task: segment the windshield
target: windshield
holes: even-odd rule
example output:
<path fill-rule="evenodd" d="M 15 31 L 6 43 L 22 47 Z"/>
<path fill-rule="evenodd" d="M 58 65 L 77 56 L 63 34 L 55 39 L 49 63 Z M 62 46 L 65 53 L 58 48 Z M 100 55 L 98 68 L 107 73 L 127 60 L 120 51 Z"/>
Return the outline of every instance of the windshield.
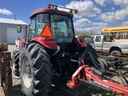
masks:
<path fill-rule="evenodd" d="M 72 18 L 68 16 L 66 16 L 55 14 L 51 14 L 51 22 L 52 30 L 54 34 L 54 36 L 57 42 L 71 42 L 73 38 L 73 29 Z"/>

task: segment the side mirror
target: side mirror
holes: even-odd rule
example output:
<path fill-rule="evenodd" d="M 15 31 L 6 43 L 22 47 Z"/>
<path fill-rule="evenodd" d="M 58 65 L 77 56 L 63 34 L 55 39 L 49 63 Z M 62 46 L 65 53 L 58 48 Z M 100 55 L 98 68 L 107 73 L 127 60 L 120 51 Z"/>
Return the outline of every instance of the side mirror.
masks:
<path fill-rule="evenodd" d="M 29 32 L 31 32 L 31 34 L 35 34 L 35 27 L 33 27 L 30 23 L 29 28 Z"/>
<path fill-rule="evenodd" d="M 17 31 L 17 33 L 21 33 L 22 31 L 22 26 L 21 25 L 17 25 L 16 27 Z"/>

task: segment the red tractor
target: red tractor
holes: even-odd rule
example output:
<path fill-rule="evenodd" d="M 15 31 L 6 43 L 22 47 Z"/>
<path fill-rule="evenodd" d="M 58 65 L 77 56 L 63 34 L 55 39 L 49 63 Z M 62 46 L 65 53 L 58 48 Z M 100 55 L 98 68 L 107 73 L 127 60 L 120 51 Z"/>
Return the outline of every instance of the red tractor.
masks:
<path fill-rule="evenodd" d="M 48 8 L 39 9 L 35 10 L 34 11 L 31 17 L 31 19 L 30 32 L 27 33 L 26 40 L 25 44 L 26 42 L 25 48 L 22 48 L 19 55 L 16 57 L 18 57 L 17 62 L 16 61 L 18 67 L 17 68 L 20 74 L 21 82 L 21 87 L 22 93 L 26 96 L 82 96 L 75 90 L 69 89 L 75 87 L 79 85 L 79 79 L 90 81 L 94 81 L 98 82 L 95 84 L 99 84 L 107 81 L 102 82 L 100 82 L 104 80 L 100 77 L 97 77 L 99 72 L 105 72 L 106 70 L 106 65 L 104 64 L 99 63 L 95 50 L 88 44 L 84 42 L 83 38 L 76 38 L 75 35 L 73 24 L 73 12 L 76 12 L 76 10 L 60 7 L 59 7 L 55 5 L 49 5 Z M 92 70 L 93 67 L 96 70 Z M 102 84 L 101 86 L 106 86 Z M 127 89 L 124 90 L 127 92 Z"/>
<path fill-rule="evenodd" d="M 81 55 L 85 49 L 85 48 L 91 51 L 96 60 L 96 56 L 95 51 L 92 47 L 87 45 L 84 41 L 85 40 L 81 39 L 75 38 L 75 36 L 73 24 L 73 12 L 76 12 L 76 10 L 59 7 L 55 5 L 49 5 L 48 8 L 43 8 L 35 10 L 34 11 L 31 17 L 30 32 L 27 33 L 26 42 L 25 48 L 22 48 L 16 57 L 17 58 L 15 63 L 17 63 L 16 68 L 19 71 L 21 80 L 21 89 L 23 94 L 27 96 L 78 96 L 76 92 L 70 89 L 66 86 L 67 81 L 70 80 L 70 79 L 72 75 L 79 66 L 78 60 Z M 91 60 L 87 63 L 94 63 Z"/>

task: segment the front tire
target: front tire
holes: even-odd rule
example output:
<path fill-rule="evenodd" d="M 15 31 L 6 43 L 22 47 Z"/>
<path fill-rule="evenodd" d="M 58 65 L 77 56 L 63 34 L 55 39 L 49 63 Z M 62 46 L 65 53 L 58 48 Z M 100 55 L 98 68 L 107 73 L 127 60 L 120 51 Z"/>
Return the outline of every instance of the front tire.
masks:
<path fill-rule="evenodd" d="M 25 50 L 23 50 L 20 57 L 21 73 L 21 89 L 24 95 L 25 94 L 27 96 L 48 96 L 48 92 L 50 91 L 51 77 L 52 76 L 51 71 L 51 64 L 49 59 L 49 55 L 47 53 L 44 49 L 43 47 L 36 43 L 30 43 Z"/>

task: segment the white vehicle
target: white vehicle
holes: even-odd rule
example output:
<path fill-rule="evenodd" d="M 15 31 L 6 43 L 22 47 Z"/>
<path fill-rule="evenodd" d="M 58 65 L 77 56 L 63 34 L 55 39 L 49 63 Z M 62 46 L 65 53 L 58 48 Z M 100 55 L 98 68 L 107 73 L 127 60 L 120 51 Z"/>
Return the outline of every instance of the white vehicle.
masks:
<path fill-rule="evenodd" d="M 85 42 L 90 45 L 94 48 L 95 48 L 95 44 L 92 36 L 85 36 Z"/>
<path fill-rule="evenodd" d="M 94 41 L 96 50 L 100 51 L 104 51 L 110 53 L 112 55 L 117 54 L 115 55 L 128 54 L 128 27 L 114 27 L 112 28 L 105 28 L 102 30 L 102 34 L 104 35 L 95 35 L 94 37 Z"/>

